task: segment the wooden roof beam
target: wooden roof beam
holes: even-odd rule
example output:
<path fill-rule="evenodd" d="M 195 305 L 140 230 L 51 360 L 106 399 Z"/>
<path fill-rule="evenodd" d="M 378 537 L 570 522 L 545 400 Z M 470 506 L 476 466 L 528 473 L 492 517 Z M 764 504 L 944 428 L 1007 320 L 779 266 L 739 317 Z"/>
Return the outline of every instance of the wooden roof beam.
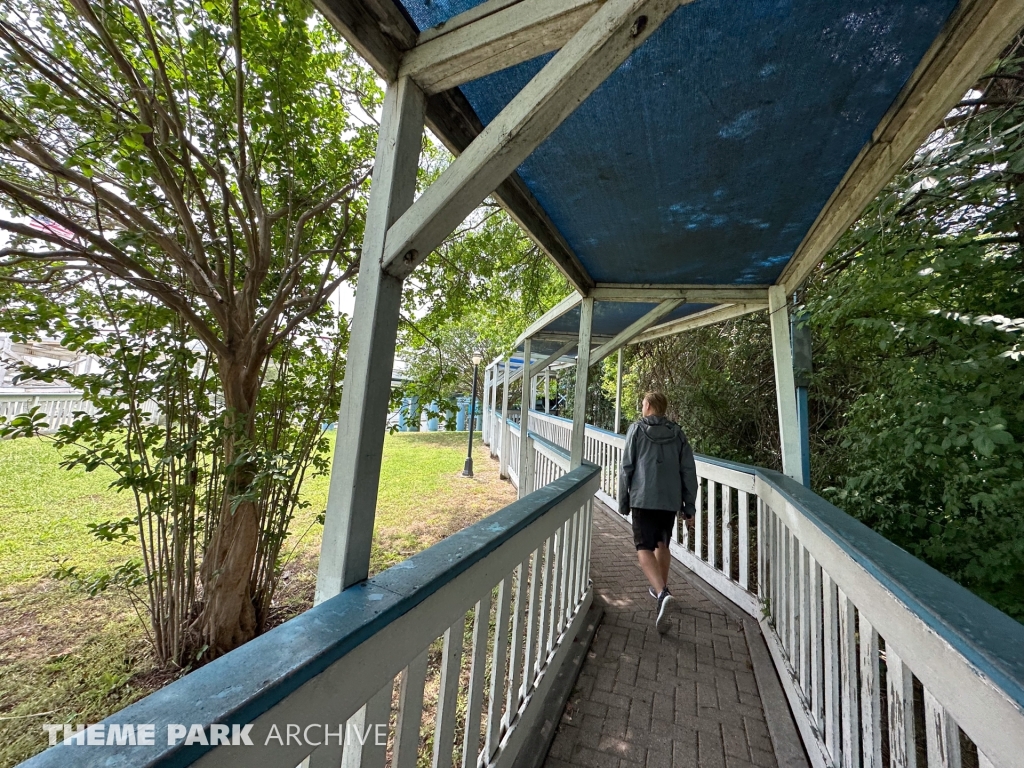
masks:
<path fill-rule="evenodd" d="M 751 303 L 724 305 L 720 306 L 651 328 L 647 331 L 635 337 L 630 343 L 635 344 L 678 334 L 690 330 L 714 324 L 738 317 L 767 308 L 767 302 L 756 302 Z"/>
<path fill-rule="evenodd" d="M 519 348 L 527 338 L 531 338 L 549 324 L 561 317 L 579 305 L 583 298 L 578 294 L 574 293 L 566 297 L 535 321 L 522 332 L 513 345 L 515 349 Z"/>
<path fill-rule="evenodd" d="M 756 301 L 767 301 L 768 285 L 743 286 L 729 285 L 675 285 L 598 283 L 591 293 L 595 301 L 638 302 L 656 302 L 679 299 L 692 303 L 726 303 Z"/>
<path fill-rule="evenodd" d="M 396 82 L 404 52 L 416 46 L 417 32 L 393 0 L 313 0 L 314 5 L 345 38 L 361 57 L 387 82 Z"/>
<path fill-rule="evenodd" d="M 683 299 L 671 299 L 661 303 L 655 308 L 631 324 L 608 341 L 603 344 L 591 353 L 590 365 L 593 366 L 612 353 L 628 343 L 652 326 L 656 324 L 683 303 Z"/>
<path fill-rule="evenodd" d="M 404 55 L 398 76 L 409 76 L 428 94 L 437 93 L 532 59 L 542 54 L 561 48 L 598 9 L 604 0 L 522 0 L 510 4 L 507 0 L 491 0 L 451 19 L 440 27 L 436 27 L 420 36 L 418 44 Z"/>
<path fill-rule="evenodd" d="M 392 0 L 314 0 L 315 5 L 377 73 L 387 82 L 395 82 L 405 52 L 414 47 L 418 38 L 415 30 Z M 492 195 L 540 248 L 545 252 L 574 288 L 585 295 L 595 284 L 561 234 L 516 172 L 512 172 L 493 190 Z M 426 118 L 427 126 L 455 156 L 460 156 L 483 130 L 483 125 L 466 98 L 458 89 L 428 96 Z M 465 17 L 476 11 L 494 10 L 492 3 L 486 3 L 460 16 Z M 420 38 L 430 35 L 429 29 Z"/>
<path fill-rule="evenodd" d="M 408 275 L 488 195 L 560 125 L 564 119 L 658 28 L 684 0 L 608 0 L 579 30 L 421 196 L 389 229 L 382 267 L 396 278 Z"/>
<path fill-rule="evenodd" d="M 562 357 L 574 349 L 578 343 L 574 341 L 566 343 L 555 352 L 543 359 L 537 363 L 531 363 L 530 368 L 530 377 L 536 376 L 546 368 L 555 363 Z M 525 365 L 510 376 L 510 382 L 513 382 L 521 378 L 525 369 Z"/>

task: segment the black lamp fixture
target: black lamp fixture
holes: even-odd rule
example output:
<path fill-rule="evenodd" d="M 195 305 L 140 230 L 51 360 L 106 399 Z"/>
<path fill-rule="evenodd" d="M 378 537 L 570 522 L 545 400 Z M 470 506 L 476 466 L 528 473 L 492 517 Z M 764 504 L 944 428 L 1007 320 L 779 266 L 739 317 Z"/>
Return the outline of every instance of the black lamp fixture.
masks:
<path fill-rule="evenodd" d="M 477 386 L 478 366 L 483 358 L 478 354 L 473 354 L 472 361 L 474 366 L 473 375 L 472 398 L 471 396 L 468 430 L 468 443 L 467 456 L 463 472 L 463 477 L 473 477 L 473 465 L 472 452 L 475 412 L 475 406 L 477 395 Z"/>

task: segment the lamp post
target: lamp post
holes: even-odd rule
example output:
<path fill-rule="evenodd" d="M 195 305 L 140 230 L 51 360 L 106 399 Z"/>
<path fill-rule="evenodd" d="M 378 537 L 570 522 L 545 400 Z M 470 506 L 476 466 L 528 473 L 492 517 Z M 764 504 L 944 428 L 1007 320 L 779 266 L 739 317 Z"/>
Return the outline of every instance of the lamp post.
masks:
<path fill-rule="evenodd" d="M 463 476 L 468 477 L 473 477 L 473 465 L 472 452 L 474 425 L 475 409 L 475 405 L 477 394 L 477 383 L 478 367 L 482 359 L 478 353 L 471 358 L 474 365 L 473 374 L 473 383 L 471 400 L 470 405 L 470 415 L 468 429 L 468 445 L 467 456 L 463 472 Z"/>

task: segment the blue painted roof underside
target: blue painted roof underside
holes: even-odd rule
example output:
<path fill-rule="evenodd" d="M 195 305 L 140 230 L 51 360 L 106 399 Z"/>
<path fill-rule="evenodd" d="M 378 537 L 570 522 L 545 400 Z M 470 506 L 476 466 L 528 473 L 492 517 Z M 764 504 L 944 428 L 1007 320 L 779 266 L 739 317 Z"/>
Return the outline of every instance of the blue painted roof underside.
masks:
<path fill-rule="evenodd" d="M 594 306 L 594 315 L 592 323 L 592 335 L 596 337 L 611 337 L 623 330 L 655 308 L 657 303 L 631 302 L 597 301 Z M 539 333 L 563 334 L 578 335 L 581 311 L 578 306 L 546 325 Z M 660 320 L 658 324 L 668 323 L 711 308 L 716 305 L 709 304 L 687 303 L 680 306 Z M 532 353 L 536 358 L 552 354 L 561 346 L 561 342 L 546 340 L 533 340 L 531 348 Z M 573 357 L 577 354 L 574 348 L 566 356 Z"/>
<path fill-rule="evenodd" d="M 681 7 L 524 162 L 518 172 L 597 282 L 632 283 L 769 284 L 774 282 L 956 5 L 955 0 L 753 0 L 744 3 L 699 0 Z M 549 59 L 549 55 L 461 86 L 481 120 L 487 124 Z M 409 15 L 422 30 L 477 5 L 479 0 L 401 0 Z"/>
<path fill-rule="evenodd" d="M 592 329 L 592 336 L 613 336 L 620 332 L 655 308 L 657 303 L 631 302 L 600 302 L 595 302 Z M 547 325 L 542 332 L 578 334 L 581 310 L 578 306 Z M 710 308 L 715 305 L 706 304 L 688 303 L 682 305 L 662 319 L 659 324 L 673 321 Z"/>

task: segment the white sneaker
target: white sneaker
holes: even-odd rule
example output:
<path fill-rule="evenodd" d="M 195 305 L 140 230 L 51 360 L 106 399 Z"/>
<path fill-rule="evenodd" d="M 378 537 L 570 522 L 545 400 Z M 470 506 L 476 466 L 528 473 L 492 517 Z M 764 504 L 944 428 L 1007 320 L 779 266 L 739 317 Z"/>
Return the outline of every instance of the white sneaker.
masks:
<path fill-rule="evenodd" d="M 666 590 L 659 598 L 658 614 L 656 620 L 656 628 L 659 633 L 663 634 L 667 632 L 670 624 L 669 613 L 674 607 L 675 598 Z"/>

